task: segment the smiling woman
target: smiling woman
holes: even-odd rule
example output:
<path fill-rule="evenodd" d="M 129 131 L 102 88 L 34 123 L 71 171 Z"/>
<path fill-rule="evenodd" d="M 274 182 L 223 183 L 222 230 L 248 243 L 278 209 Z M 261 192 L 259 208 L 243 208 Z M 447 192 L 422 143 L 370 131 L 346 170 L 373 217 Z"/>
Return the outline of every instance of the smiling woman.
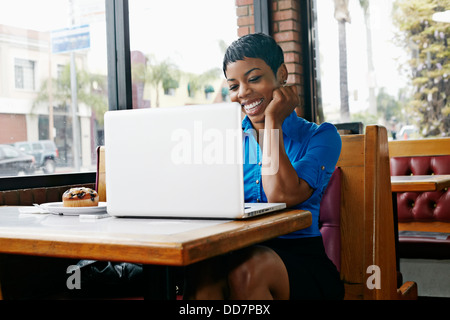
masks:
<path fill-rule="evenodd" d="M 283 51 L 273 38 L 265 34 L 257 33 L 246 35 L 233 42 L 226 51 L 223 64 L 223 70 L 229 86 L 231 102 L 238 102 L 246 116 L 242 121 L 244 158 L 260 159 L 254 163 L 244 163 L 244 196 L 247 203 L 263 202 L 276 203 L 285 203 L 288 208 L 310 210 L 314 221 L 310 227 L 287 234 L 273 240 L 235 252 L 231 255 L 224 255 L 203 261 L 196 265 L 189 266 L 186 277 L 186 298 L 191 299 L 322 299 L 343 299 L 343 285 L 334 266 L 325 254 L 318 221 L 319 203 L 339 157 L 341 146 L 341 140 L 336 128 L 328 123 L 318 125 L 299 118 L 294 110 L 299 105 L 299 97 L 295 86 L 285 86 L 288 74 L 284 61 Z M 266 170 L 267 163 L 274 170 Z M 261 132 L 259 137 L 251 133 Z"/>

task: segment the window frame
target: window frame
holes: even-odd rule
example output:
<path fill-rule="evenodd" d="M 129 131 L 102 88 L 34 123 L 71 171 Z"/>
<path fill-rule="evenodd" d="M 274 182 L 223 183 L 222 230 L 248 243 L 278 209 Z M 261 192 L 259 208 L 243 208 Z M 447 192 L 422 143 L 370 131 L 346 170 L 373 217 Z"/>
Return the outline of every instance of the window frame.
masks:
<path fill-rule="evenodd" d="M 315 37 L 314 14 L 315 0 L 298 0 L 300 15 L 300 19 L 302 55 L 302 61 L 304 73 L 304 84 L 303 82 L 304 90 L 304 118 L 311 122 L 323 121 L 323 119 L 319 119 L 318 112 L 319 94 L 316 74 L 317 70 L 315 46 Z"/>
<path fill-rule="evenodd" d="M 36 91 L 36 61 L 27 59 L 20 58 L 16 57 L 14 61 L 14 82 L 15 82 L 14 86 L 15 90 L 28 91 Z M 27 81 L 27 76 L 31 76 L 31 81 Z"/>
<path fill-rule="evenodd" d="M 271 25 L 272 25 L 270 17 L 271 15 L 269 0 L 253 0 L 254 11 L 255 33 L 264 33 L 270 36 L 272 31 Z"/>
<path fill-rule="evenodd" d="M 105 8 L 107 39 L 108 79 L 108 96 L 109 110 L 132 109 L 131 65 L 130 56 L 129 27 L 128 0 L 105 0 Z M 52 187 L 66 185 L 87 184 L 96 182 L 96 171 L 89 172 L 81 172 L 58 174 L 11 177 L 0 177 L 0 191 L 5 191 L 31 188 Z"/>
<path fill-rule="evenodd" d="M 113 0 L 111 1 L 105 0 L 105 11 L 106 19 L 107 41 L 108 77 L 108 94 L 109 110 L 115 110 L 132 109 L 132 89 L 131 70 L 130 47 L 129 24 L 129 17 L 128 0 Z"/>

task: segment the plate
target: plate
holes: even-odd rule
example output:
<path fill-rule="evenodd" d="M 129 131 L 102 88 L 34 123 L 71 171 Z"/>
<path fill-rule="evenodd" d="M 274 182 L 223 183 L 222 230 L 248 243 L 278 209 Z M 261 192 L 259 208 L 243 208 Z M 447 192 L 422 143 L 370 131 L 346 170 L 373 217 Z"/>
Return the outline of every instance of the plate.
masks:
<path fill-rule="evenodd" d="M 107 212 L 106 202 L 99 202 L 99 205 L 94 207 L 64 207 L 62 202 L 53 202 L 49 203 L 45 203 L 40 205 L 43 209 L 49 212 L 54 214 L 65 215 L 96 215 L 103 214 Z"/>

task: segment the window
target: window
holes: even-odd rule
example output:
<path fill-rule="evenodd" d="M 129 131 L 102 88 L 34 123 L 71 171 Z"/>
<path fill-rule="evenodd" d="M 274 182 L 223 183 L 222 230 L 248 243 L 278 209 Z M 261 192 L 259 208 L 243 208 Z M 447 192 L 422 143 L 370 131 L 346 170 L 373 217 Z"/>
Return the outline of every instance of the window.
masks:
<path fill-rule="evenodd" d="M 58 185 L 63 181 L 67 184 L 92 182 L 95 177 L 95 148 L 103 143 L 103 115 L 108 107 L 112 109 L 151 107 L 227 101 L 227 88 L 220 86 L 224 76 L 220 74 L 223 55 L 223 48 L 237 37 L 236 12 L 234 1 L 211 2 L 206 0 L 180 1 L 167 1 L 75 0 L 18 0 L 11 4 L 0 4 L 0 69 L 2 73 L 0 80 L 0 144 L 29 145 L 36 141 L 50 140 L 56 144 L 56 174 L 46 178 L 43 169 L 36 170 L 37 177 L 22 177 L 7 180 L 15 184 L 5 189 Z M 16 89 L 15 58 L 33 62 L 34 74 L 34 90 Z M 150 70 L 165 61 L 175 71 L 159 83 L 158 90 L 149 82 Z M 131 26 L 131 50 L 127 50 L 131 57 L 133 70 L 127 66 L 127 53 L 118 53 L 128 41 L 128 18 Z M 82 30 L 79 50 L 70 50 L 69 41 L 75 41 L 77 30 Z M 76 71 L 78 89 L 74 97 L 71 85 L 72 70 Z M 133 73 L 133 99 L 127 83 L 122 82 L 129 74 Z M 134 77 L 140 64 L 145 67 L 145 78 Z M 23 65 L 17 82 L 26 83 Z M 187 91 L 190 82 L 191 98 Z M 77 100 L 77 107 L 73 107 L 73 100 Z M 76 171 L 78 175 L 64 175 Z M 107 64 L 108 60 L 118 62 Z M 174 13 L 169 18 L 168 12 Z"/>
<path fill-rule="evenodd" d="M 317 81 L 320 99 L 319 109 L 322 113 L 321 121 L 337 122 L 360 121 L 366 125 L 377 123 L 385 126 L 390 133 L 390 139 L 401 139 L 450 136 L 450 102 L 448 98 L 450 87 L 450 48 L 447 43 L 450 36 L 449 21 L 445 22 L 439 21 L 436 16 L 450 9 L 450 1 L 422 0 L 418 1 L 400 0 L 371 0 L 325 1 L 315 0 L 316 21 L 316 55 L 318 59 Z"/>
<path fill-rule="evenodd" d="M 32 143 L 43 140 L 53 141 L 59 153 L 56 162 L 56 173 L 87 172 L 96 170 L 96 147 L 102 143 L 103 115 L 108 108 L 107 61 L 105 0 L 17 0 L 12 3 L 0 2 L 0 144 Z M 38 167 L 35 174 L 39 175 L 46 174 L 43 167 Z M 32 150 L 24 150 L 31 154 Z"/>
<path fill-rule="evenodd" d="M 33 151 L 38 151 L 38 152 L 42 150 L 43 148 L 43 146 L 39 143 L 33 143 L 32 146 Z"/>
<path fill-rule="evenodd" d="M 33 90 L 35 89 L 35 62 L 29 60 L 19 59 L 15 58 L 15 85 L 16 89 L 20 89 Z"/>
<path fill-rule="evenodd" d="M 186 0 L 158 1 L 132 0 L 129 3 L 130 31 L 130 48 L 133 100 L 133 108 L 152 108 L 223 102 L 222 93 L 226 85 L 222 70 L 222 61 L 225 48 L 237 38 L 236 10 L 235 1 Z"/>

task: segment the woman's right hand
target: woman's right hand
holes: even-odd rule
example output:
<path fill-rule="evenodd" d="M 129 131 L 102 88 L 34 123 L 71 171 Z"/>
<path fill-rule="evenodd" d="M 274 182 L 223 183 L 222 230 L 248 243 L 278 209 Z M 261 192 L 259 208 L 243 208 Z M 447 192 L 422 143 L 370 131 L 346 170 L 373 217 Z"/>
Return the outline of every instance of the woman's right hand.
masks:
<path fill-rule="evenodd" d="M 299 104 L 300 100 L 297 91 L 297 87 L 294 85 L 290 85 L 286 86 L 277 87 L 273 92 L 273 96 L 272 100 L 267 107 L 265 111 L 265 118 L 272 118 L 276 123 L 281 125 L 284 121 L 294 110 Z"/>

